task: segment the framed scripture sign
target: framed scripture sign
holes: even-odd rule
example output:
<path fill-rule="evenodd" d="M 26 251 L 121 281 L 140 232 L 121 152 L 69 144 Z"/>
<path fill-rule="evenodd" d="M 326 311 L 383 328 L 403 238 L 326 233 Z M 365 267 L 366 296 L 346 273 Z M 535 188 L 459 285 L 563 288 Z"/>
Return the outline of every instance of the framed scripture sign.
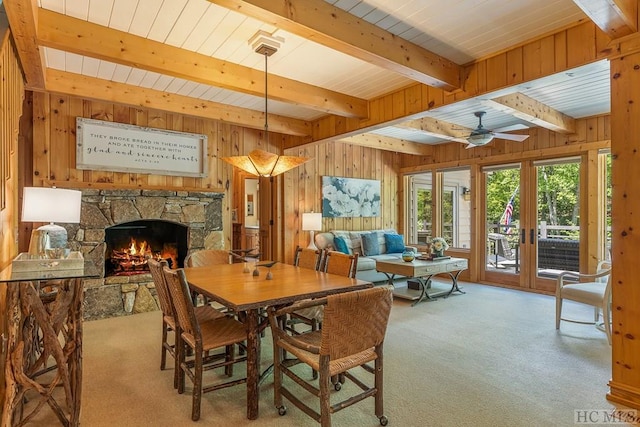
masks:
<path fill-rule="evenodd" d="M 207 177 L 207 135 L 157 129 L 77 117 L 76 122 L 77 129 L 76 140 L 76 169 L 82 169 L 180 176 Z"/>

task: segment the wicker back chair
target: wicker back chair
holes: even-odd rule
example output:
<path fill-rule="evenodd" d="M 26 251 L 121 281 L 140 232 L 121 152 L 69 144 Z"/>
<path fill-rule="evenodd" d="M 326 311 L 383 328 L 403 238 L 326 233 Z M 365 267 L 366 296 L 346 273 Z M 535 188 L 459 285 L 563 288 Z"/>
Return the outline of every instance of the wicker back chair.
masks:
<path fill-rule="evenodd" d="M 357 270 L 358 254 L 350 255 L 335 251 L 327 251 L 325 256 L 324 265 L 324 271 L 328 273 L 335 274 L 355 278 Z"/>
<path fill-rule="evenodd" d="M 192 420 L 197 421 L 200 417 L 201 394 L 207 392 L 239 384 L 246 383 L 246 378 L 227 381 L 220 381 L 214 384 L 203 386 L 202 376 L 205 369 L 225 368 L 225 374 L 230 377 L 233 375 L 233 364 L 240 362 L 246 362 L 246 357 L 235 357 L 235 344 L 240 345 L 246 338 L 246 333 L 244 325 L 232 317 L 225 316 L 202 322 L 197 318 L 190 296 L 188 284 L 183 270 L 170 270 L 166 266 L 163 270 L 172 299 L 177 321 L 176 330 L 176 356 L 178 363 L 178 393 L 183 394 L 185 387 L 185 375 L 193 381 L 192 408 Z M 193 354 L 193 360 L 186 361 L 187 347 L 191 349 Z M 225 348 L 225 353 L 212 355 L 212 351 L 219 348 Z"/>
<path fill-rule="evenodd" d="M 376 287 L 366 290 L 342 293 L 318 300 L 298 303 L 281 309 L 269 308 L 268 313 L 273 334 L 274 350 L 274 402 L 280 414 L 284 415 L 288 409 L 283 405 L 283 397 L 326 427 L 331 426 L 331 414 L 371 396 L 375 397 L 375 414 L 383 426 L 389 422 L 384 414 L 383 401 L 383 345 L 392 303 L 392 290 L 388 287 Z M 321 330 L 291 336 L 278 320 L 282 316 L 310 303 L 325 303 L 323 326 Z M 331 406 L 330 391 L 331 378 L 343 374 L 363 391 Z M 283 382 L 283 373 L 320 399 L 320 414 L 296 396 L 301 388 L 296 388 L 294 392 L 286 388 Z M 297 363 L 304 363 L 319 372 L 319 389 L 305 380 L 289 368 Z M 364 368 L 364 372 L 373 374 L 373 385 L 368 386 L 363 379 L 356 377 L 351 370 L 359 366 Z M 284 360 L 282 356 L 285 351 L 296 358 Z M 374 362 L 374 368 L 366 364 L 370 362 Z"/>
<path fill-rule="evenodd" d="M 185 260 L 185 267 L 196 267 L 212 265 L 227 264 L 231 264 L 231 256 L 228 250 L 224 250 L 205 249 L 190 253 Z"/>
<path fill-rule="evenodd" d="M 297 246 L 295 252 L 294 261 L 294 265 L 304 268 L 316 270 L 319 270 L 321 266 L 323 251 L 316 249 L 302 248 L 299 246 Z"/>
<path fill-rule="evenodd" d="M 166 260 L 157 261 L 153 259 L 149 259 L 148 264 L 154 283 L 159 303 L 163 316 L 162 331 L 161 360 L 160 369 L 164 370 L 166 366 L 166 361 L 167 353 L 174 358 L 174 388 L 178 387 L 178 370 L 179 368 L 175 352 L 175 345 L 170 343 L 168 339 L 169 332 L 176 331 L 176 323 L 174 309 L 170 293 L 163 270 L 168 264 Z M 210 306 L 206 305 L 195 308 L 195 314 L 199 322 L 202 322 L 218 318 L 224 317 L 224 314 Z"/>

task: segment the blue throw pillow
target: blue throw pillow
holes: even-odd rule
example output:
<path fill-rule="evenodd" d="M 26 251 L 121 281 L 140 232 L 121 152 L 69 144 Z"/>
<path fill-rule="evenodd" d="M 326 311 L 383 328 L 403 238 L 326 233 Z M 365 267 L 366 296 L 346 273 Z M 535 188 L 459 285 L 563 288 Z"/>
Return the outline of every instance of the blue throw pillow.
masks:
<path fill-rule="evenodd" d="M 400 253 L 404 252 L 405 248 L 404 242 L 403 235 L 397 234 L 384 234 L 385 241 L 387 253 Z"/>
<path fill-rule="evenodd" d="M 334 237 L 334 246 L 336 250 L 345 254 L 349 254 L 349 249 L 347 245 L 346 240 L 342 237 Z"/>
<path fill-rule="evenodd" d="M 377 233 L 374 232 L 372 233 L 361 234 L 361 241 L 363 253 L 364 256 L 380 255 L 380 250 Z"/>

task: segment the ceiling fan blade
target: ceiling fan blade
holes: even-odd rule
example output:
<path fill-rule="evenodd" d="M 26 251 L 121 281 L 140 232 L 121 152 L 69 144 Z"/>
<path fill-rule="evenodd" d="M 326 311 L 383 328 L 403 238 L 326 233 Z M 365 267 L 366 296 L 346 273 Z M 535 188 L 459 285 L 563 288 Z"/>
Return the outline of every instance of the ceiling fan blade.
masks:
<path fill-rule="evenodd" d="M 494 132 L 493 134 L 495 138 L 499 138 L 501 139 L 513 141 L 522 142 L 527 139 L 530 135 L 513 134 Z"/>

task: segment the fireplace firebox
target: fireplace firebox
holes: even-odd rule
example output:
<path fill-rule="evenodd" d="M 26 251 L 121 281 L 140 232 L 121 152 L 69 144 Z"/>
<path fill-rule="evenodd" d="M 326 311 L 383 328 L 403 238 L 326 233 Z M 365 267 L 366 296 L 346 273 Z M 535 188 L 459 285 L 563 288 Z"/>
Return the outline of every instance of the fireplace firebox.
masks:
<path fill-rule="evenodd" d="M 160 259 L 167 259 L 172 268 L 183 267 L 188 248 L 189 226 L 175 222 L 163 220 L 138 220 L 118 224 L 105 229 L 106 252 L 105 257 L 105 276 L 131 275 L 148 273 L 147 259 L 151 258 Z"/>

